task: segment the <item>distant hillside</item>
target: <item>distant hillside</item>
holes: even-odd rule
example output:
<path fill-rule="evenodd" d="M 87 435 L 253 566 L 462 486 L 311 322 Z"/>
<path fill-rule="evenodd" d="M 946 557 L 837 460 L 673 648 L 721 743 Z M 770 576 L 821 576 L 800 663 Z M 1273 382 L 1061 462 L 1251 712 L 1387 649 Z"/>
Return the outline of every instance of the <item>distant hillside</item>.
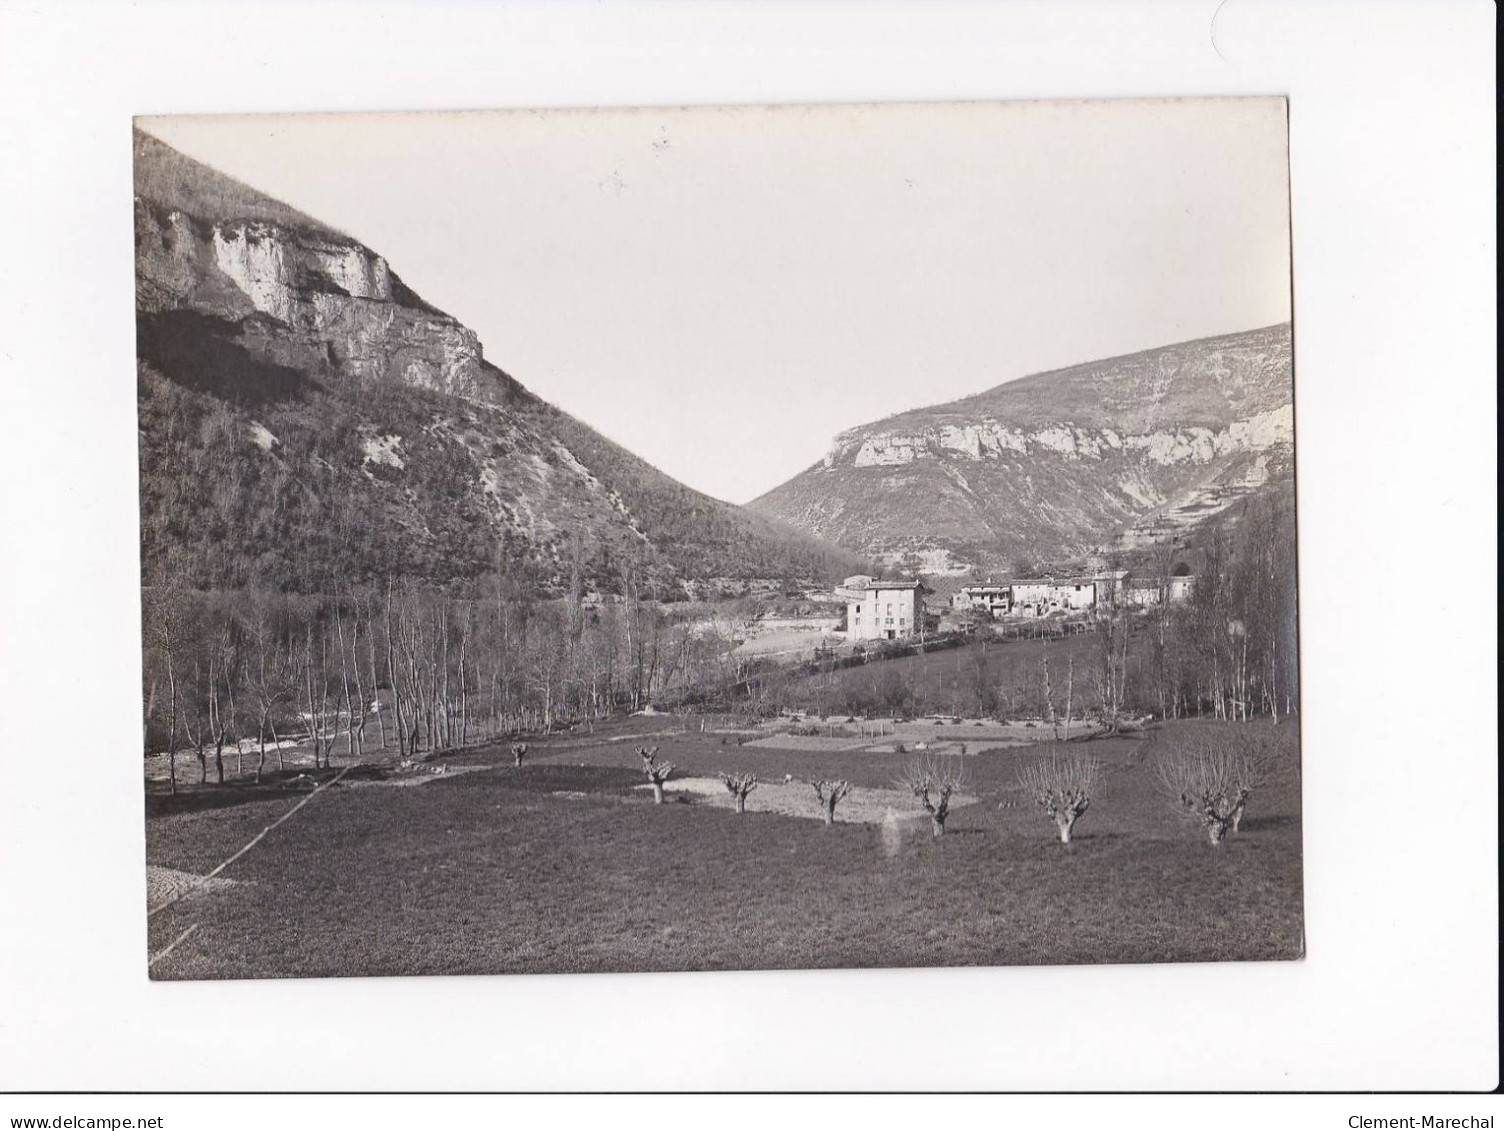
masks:
<path fill-rule="evenodd" d="M 686 581 L 712 578 L 825 577 L 856 569 L 861 560 L 796 528 L 703 495 L 677 482 L 539 398 L 486 359 L 476 334 L 407 288 L 383 258 L 353 239 L 136 131 L 135 202 L 143 580 L 207 587 L 257 586 L 310 592 L 393 575 L 444 585 L 478 578 L 502 565 L 546 590 L 562 586 L 578 561 L 586 586 L 617 591 L 628 573 L 668 596 Z"/>
<path fill-rule="evenodd" d="M 824 460 L 750 504 L 751 508 L 862 553 L 894 558 L 914 553 L 931 569 L 1005 569 L 1018 562 L 1063 560 L 1115 548 L 1135 549 L 1193 525 L 1267 483 L 1288 478 L 1293 470 L 1293 400 L 1290 326 L 1281 325 L 1183 343 L 1026 377 L 950 404 L 918 409 L 841 433 Z"/>

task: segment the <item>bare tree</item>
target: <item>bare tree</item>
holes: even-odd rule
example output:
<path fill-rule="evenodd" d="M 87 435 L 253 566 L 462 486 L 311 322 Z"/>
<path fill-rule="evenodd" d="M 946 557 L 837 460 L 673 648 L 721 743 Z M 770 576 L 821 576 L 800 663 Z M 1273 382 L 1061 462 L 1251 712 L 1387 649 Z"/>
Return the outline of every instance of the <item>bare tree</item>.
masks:
<path fill-rule="evenodd" d="M 310 613 L 309 621 L 305 630 L 302 664 L 304 703 L 307 717 L 315 769 L 326 768 L 336 739 L 338 720 L 337 710 L 331 718 L 329 696 L 329 671 L 327 651 L 327 631 L 324 625 L 318 625 L 319 635 L 317 651 L 314 645 L 314 614 Z"/>
<path fill-rule="evenodd" d="M 397 655 L 394 632 L 393 601 L 393 580 L 388 576 L 385 609 L 385 626 L 388 672 L 388 681 L 392 696 L 396 735 L 398 740 L 399 756 L 410 756 L 414 753 L 407 741 L 404 731 L 401 690 L 398 682 Z"/>
<path fill-rule="evenodd" d="M 209 643 L 208 728 L 215 747 L 215 765 L 218 784 L 224 785 L 223 749 L 232 731 L 236 729 L 235 691 L 242 661 L 236 625 L 232 616 L 224 616 L 216 634 Z M 240 751 L 241 746 L 238 733 L 235 738 L 237 755 L 237 776 L 242 772 Z M 225 701 L 220 700 L 222 688 L 225 695 Z"/>
<path fill-rule="evenodd" d="M 200 767 L 199 785 L 207 783 L 207 746 L 212 740 L 208 703 L 209 689 L 215 676 L 211 664 L 206 683 L 204 660 L 196 658 L 189 672 L 193 693 L 185 696 L 181 704 L 181 715 L 184 731 Z"/>
<path fill-rule="evenodd" d="M 1173 538 L 1167 538 L 1151 550 L 1157 596 L 1153 612 L 1153 624 L 1154 632 L 1152 666 L 1161 718 L 1170 718 L 1175 704 L 1170 678 L 1171 630 L 1174 623 L 1171 595 L 1175 565 L 1179 547 Z"/>
<path fill-rule="evenodd" d="M 281 763 L 281 743 L 276 734 L 274 715 L 291 693 L 291 672 L 290 649 L 280 647 L 279 628 L 273 608 L 268 602 L 257 600 L 243 612 L 242 627 L 252 649 L 246 669 L 246 679 L 256 710 L 259 756 L 254 778 L 257 785 L 262 781 L 266 760 L 266 739 L 269 731 Z"/>
<path fill-rule="evenodd" d="M 1074 656 L 1070 655 L 1068 659 L 1068 663 L 1066 697 L 1064 719 L 1064 741 L 1069 741 L 1073 714 L 1074 692 Z"/>
<path fill-rule="evenodd" d="M 1048 645 L 1045 645 L 1042 655 L 1042 670 L 1043 700 L 1045 720 L 1052 730 L 1055 741 L 1060 741 L 1060 731 L 1058 718 L 1053 699 L 1053 692 L 1048 659 Z"/>
<path fill-rule="evenodd" d="M 1101 763 L 1094 757 L 1074 752 L 1064 754 L 1052 751 L 1049 757 L 1029 765 L 1020 766 L 1018 773 L 1019 787 L 1042 807 L 1046 815 L 1056 823 L 1062 844 L 1070 842 L 1074 825 L 1090 808 L 1093 793 L 1101 773 Z"/>
<path fill-rule="evenodd" d="M 755 775 L 744 773 L 721 773 L 720 778 L 725 788 L 735 799 L 736 812 L 740 815 L 745 813 L 746 797 L 757 788 L 757 779 Z"/>
<path fill-rule="evenodd" d="M 514 759 L 515 767 L 521 768 L 528 754 L 529 750 L 527 743 L 516 743 L 511 745 L 510 749 Z"/>
<path fill-rule="evenodd" d="M 926 757 L 909 761 L 897 782 L 898 787 L 912 793 L 931 817 L 933 837 L 943 836 L 953 797 L 961 792 L 968 784 L 964 764 L 958 760 Z"/>
<path fill-rule="evenodd" d="M 656 761 L 657 747 L 638 747 L 636 752 L 642 760 L 643 771 L 653 789 L 655 804 L 664 804 L 664 784 L 669 778 L 674 768 L 671 762 L 660 762 Z"/>
<path fill-rule="evenodd" d="M 1224 732 L 1215 739 L 1203 738 L 1166 748 L 1157 759 L 1157 772 L 1162 792 L 1175 810 L 1204 829 L 1212 847 L 1221 847 L 1229 830 L 1238 831 L 1248 800 L 1265 778 L 1265 762 L 1257 743 Z"/>
<path fill-rule="evenodd" d="M 1098 635 L 1101 646 L 1099 663 L 1093 676 L 1103 721 L 1108 733 L 1116 733 L 1122 727 L 1128 669 L 1130 623 L 1127 613 L 1120 612 L 1098 619 Z"/>
<path fill-rule="evenodd" d="M 822 808 L 825 824 L 829 826 L 835 824 L 835 811 L 838 803 L 851 792 L 852 787 L 848 781 L 843 780 L 817 780 L 810 783 Z"/>
<path fill-rule="evenodd" d="M 170 792 L 177 794 L 176 747 L 178 711 L 177 660 L 182 649 L 185 632 L 178 594 L 170 590 L 148 590 L 144 602 L 144 617 L 149 637 L 164 661 L 168 690 L 168 709 L 169 731 L 167 741 Z"/>
<path fill-rule="evenodd" d="M 1267 779 L 1270 766 L 1269 751 L 1259 736 L 1244 729 L 1230 736 L 1233 746 L 1237 779 L 1237 797 L 1231 813 L 1230 826 L 1234 835 L 1239 832 L 1246 805 L 1254 793 L 1263 787 Z"/>
<path fill-rule="evenodd" d="M 367 636 L 367 647 L 369 668 L 371 704 L 377 719 L 381 748 L 385 749 L 387 745 L 387 735 L 385 719 L 381 709 L 380 692 L 377 663 L 377 643 L 378 633 L 376 625 L 375 596 L 368 593 L 363 598 L 361 604 L 357 609 L 357 619 L 361 611 L 365 612 L 368 629 Z"/>
<path fill-rule="evenodd" d="M 360 685 L 360 670 L 358 649 L 360 624 L 358 614 L 352 622 L 348 656 L 343 611 L 338 599 L 333 606 L 339 652 L 340 680 L 347 726 L 347 754 L 353 762 L 363 755 L 363 734 L 365 722 L 365 702 Z M 354 679 L 354 692 L 351 683 L 352 668 Z"/>

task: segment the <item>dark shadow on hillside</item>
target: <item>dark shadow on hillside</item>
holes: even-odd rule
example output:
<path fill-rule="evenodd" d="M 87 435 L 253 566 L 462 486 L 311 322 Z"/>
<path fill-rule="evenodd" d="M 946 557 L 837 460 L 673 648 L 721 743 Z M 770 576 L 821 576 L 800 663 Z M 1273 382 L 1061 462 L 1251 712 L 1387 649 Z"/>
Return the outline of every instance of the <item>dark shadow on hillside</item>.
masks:
<path fill-rule="evenodd" d="M 240 324 L 190 310 L 174 310 L 159 313 L 138 315 L 138 356 L 178 385 L 244 406 L 303 399 L 314 383 L 299 370 L 257 357 L 239 341 Z"/>
<path fill-rule="evenodd" d="M 483 359 L 481 363 L 482 370 L 494 383 L 499 392 L 497 403 L 505 407 L 519 407 L 537 409 L 545 405 L 542 401 L 512 376 L 489 361 Z"/>
<path fill-rule="evenodd" d="M 430 304 L 409 287 L 394 272 L 390 275 L 393 301 L 402 306 L 418 310 L 431 315 L 448 318 L 447 314 Z"/>

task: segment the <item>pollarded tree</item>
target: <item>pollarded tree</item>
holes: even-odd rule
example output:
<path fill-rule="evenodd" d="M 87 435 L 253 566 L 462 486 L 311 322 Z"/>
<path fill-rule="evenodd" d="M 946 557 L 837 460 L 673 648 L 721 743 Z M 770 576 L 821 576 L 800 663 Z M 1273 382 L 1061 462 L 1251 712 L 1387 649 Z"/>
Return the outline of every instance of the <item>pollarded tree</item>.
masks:
<path fill-rule="evenodd" d="M 813 788 L 822 809 L 825 824 L 829 826 L 835 823 L 835 811 L 838 803 L 851 793 L 852 787 L 848 781 L 842 780 L 817 780 L 810 783 Z"/>
<path fill-rule="evenodd" d="M 1176 812 L 1202 827 L 1214 848 L 1222 845 L 1229 830 L 1238 831 L 1248 800 L 1262 783 L 1265 771 L 1263 753 L 1256 742 L 1224 732 L 1213 737 L 1204 737 L 1164 749 L 1157 760 L 1157 772 L 1162 792 Z"/>
<path fill-rule="evenodd" d="M 1101 770 L 1101 763 L 1094 757 L 1076 752 L 1066 753 L 1052 752 L 1049 757 L 1018 769 L 1019 788 L 1039 804 L 1047 816 L 1056 822 L 1061 843 L 1070 843 L 1074 824 L 1089 810 Z"/>
<path fill-rule="evenodd" d="M 674 768 L 672 762 L 660 762 L 656 761 L 657 747 L 638 747 L 636 752 L 642 760 L 643 771 L 653 789 L 655 804 L 664 804 L 664 784 L 669 778 Z"/>
<path fill-rule="evenodd" d="M 1234 765 L 1237 781 L 1237 799 L 1231 813 L 1230 828 L 1234 834 L 1238 834 L 1247 803 L 1256 791 L 1262 788 L 1266 781 L 1270 766 L 1270 752 L 1260 737 L 1245 730 L 1241 730 L 1229 736 L 1234 754 Z"/>
<path fill-rule="evenodd" d="M 725 788 L 734 797 L 737 815 L 745 814 L 746 797 L 757 788 L 757 779 L 755 775 L 746 773 L 721 773 L 720 778 Z"/>
<path fill-rule="evenodd" d="M 927 757 L 910 761 L 897 781 L 898 787 L 912 793 L 929 815 L 932 823 L 933 837 L 943 836 L 953 797 L 957 795 L 967 786 L 964 764 L 956 759 L 939 759 Z"/>

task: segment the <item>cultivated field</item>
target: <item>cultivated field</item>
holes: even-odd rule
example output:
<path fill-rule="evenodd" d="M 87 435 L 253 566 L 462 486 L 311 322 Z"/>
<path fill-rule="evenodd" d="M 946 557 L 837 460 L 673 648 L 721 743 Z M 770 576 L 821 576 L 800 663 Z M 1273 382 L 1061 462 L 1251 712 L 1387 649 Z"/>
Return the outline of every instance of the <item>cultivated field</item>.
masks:
<path fill-rule="evenodd" d="M 988 715 L 1019 719 L 1039 719 L 1043 708 L 1043 665 L 1048 660 L 1057 710 L 1063 715 L 1068 677 L 1071 682 L 1073 712 L 1078 720 L 1095 702 L 1091 687 L 1091 673 L 1100 660 L 1100 642 L 1093 633 L 1045 639 L 987 640 L 879 660 L 814 675 L 806 674 L 788 688 L 788 705 L 806 710 L 850 713 L 885 712 L 920 718 L 931 712 L 942 712 L 939 717 Z"/>
<path fill-rule="evenodd" d="M 659 716 L 530 741 L 531 755 L 520 769 L 502 745 L 441 756 L 444 773 L 363 769 L 316 796 L 217 877 L 226 881 L 190 895 L 149 919 L 152 954 L 182 939 L 151 973 L 169 979 L 299 976 L 1288 959 L 1302 954 L 1299 780 L 1296 727 L 1255 722 L 1278 753 L 1236 833 L 1215 849 L 1163 799 L 1154 767 L 1158 749 L 1193 736 L 1222 741 L 1228 725 L 1192 722 L 1153 727 L 1142 734 L 1069 743 L 1103 762 L 1101 782 L 1069 845 L 1057 841 L 1054 825 L 1017 786 L 1017 768 L 1054 746 L 971 739 L 964 760 L 967 781 L 942 838 L 935 839 L 917 802 L 894 787 L 910 753 L 793 749 L 766 728 L 735 730 Z M 182 888 L 182 873 L 204 875 L 309 795 L 293 758 L 285 774 L 263 786 L 189 787 L 171 799 L 150 783 L 146 848 L 157 894 Z M 642 742 L 676 765 L 666 805 L 654 805 L 634 751 Z M 753 771 L 763 782 L 740 817 L 714 788 L 722 771 Z M 843 777 L 856 788 L 825 827 L 807 781 Z M 424 788 L 390 788 L 421 779 Z"/>

